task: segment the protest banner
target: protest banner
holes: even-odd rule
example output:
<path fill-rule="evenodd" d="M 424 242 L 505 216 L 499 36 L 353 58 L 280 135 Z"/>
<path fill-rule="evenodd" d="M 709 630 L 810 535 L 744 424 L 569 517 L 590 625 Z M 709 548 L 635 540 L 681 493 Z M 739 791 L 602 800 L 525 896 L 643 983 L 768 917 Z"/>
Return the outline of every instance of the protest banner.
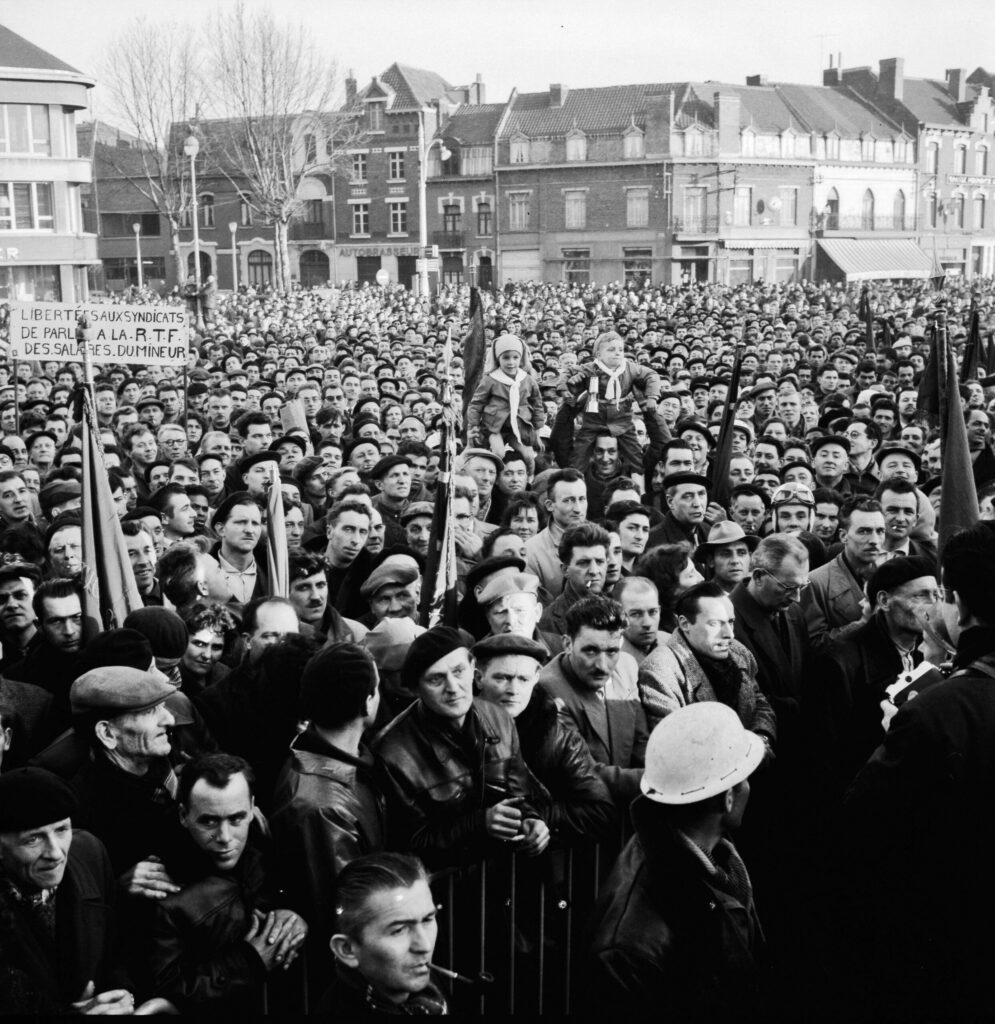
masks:
<path fill-rule="evenodd" d="M 15 301 L 10 303 L 10 357 L 15 359 L 65 362 L 81 360 L 82 356 L 77 339 L 79 319 L 85 316 L 87 325 L 84 331 L 90 359 L 95 364 L 127 364 L 178 366 L 185 364 L 188 348 L 187 311 L 181 307 L 161 306 L 140 306 L 87 303 L 75 304 Z"/>

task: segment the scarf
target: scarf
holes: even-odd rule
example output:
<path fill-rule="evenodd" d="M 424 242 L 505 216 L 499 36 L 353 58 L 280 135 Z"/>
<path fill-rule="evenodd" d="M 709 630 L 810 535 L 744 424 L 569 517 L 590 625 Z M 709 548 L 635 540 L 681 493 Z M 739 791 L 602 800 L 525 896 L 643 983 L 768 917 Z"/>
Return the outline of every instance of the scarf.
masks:
<path fill-rule="evenodd" d="M 695 657 L 698 661 L 719 702 L 728 706 L 738 713 L 740 692 L 742 685 L 742 675 L 731 655 L 725 659 L 715 659 L 694 650 Z"/>
<path fill-rule="evenodd" d="M 594 359 L 594 364 L 601 373 L 607 375 L 608 379 L 605 392 L 605 401 L 613 402 L 617 405 L 621 398 L 620 379 L 626 368 L 626 360 L 615 370 L 608 367 L 598 359 Z M 589 398 L 586 413 L 598 413 L 598 388 L 599 380 L 598 375 L 589 377 Z"/>
<path fill-rule="evenodd" d="M 518 419 L 521 399 L 520 386 L 527 378 L 527 374 L 520 368 L 513 379 L 502 370 L 498 368 L 491 372 L 491 378 L 509 387 L 509 401 L 511 429 L 517 441 L 521 444 L 522 440 Z"/>

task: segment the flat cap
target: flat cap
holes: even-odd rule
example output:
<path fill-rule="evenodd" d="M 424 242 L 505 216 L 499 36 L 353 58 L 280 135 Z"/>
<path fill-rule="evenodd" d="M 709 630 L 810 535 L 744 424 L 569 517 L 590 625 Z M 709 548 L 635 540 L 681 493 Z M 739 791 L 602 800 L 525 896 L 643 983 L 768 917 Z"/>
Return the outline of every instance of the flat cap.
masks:
<path fill-rule="evenodd" d="M 389 556 L 378 567 L 374 569 L 360 587 L 360 592 L 363 597 L 372 597 L 385 586 L 393 584 L 406 585 L 413 583 L 421 575 L 417 562 L 410 556 L 398 554 Z"/>
<path fill-rule="evenodd" d="M 434 506 L 432 502 L 422 501 L 410 504 L 400 516 L 400 521 L 402 525 L 418 517 L 432 517 L 434 514 Z"/>
<path fill-rule="evenodd" d="M 542 664 L 549 658 L 549 652 L 540 644 L 530 638 L 513 633 L 503 633 L 486 637 L 473 646 L 472 651 L 474 657 L 482 661 L 486 661 L 492 658 L 508 655 L 521 655 L 531 657 Z"/>
<path fill-rule="evenodd" d="M 537 595 L 540 584 L 539 578 L 531 573 L 522 573 L 511 571 L 498 571 L 476 590 L 475 594 L 478 605 L 484 607 L 502 598 L 513 594 L 524 593 Z"/>
<path fill-rule="evenodd" d="M 27 578 L 36 584 L 40 583 L 42 574 L 40 568 L 32 563 L 26 562 L 18 556 L 8 556 L 1 556 L 9 559 L 9 561 L 0 562 L 0 582 L 18 578 Z"/>
<path fill-rule="evenodd" d="M 70 703 L 73 714 L 100 712 L 113 716 L 146 710 L 163 702 L 177 690 L 162 674 L 121 666 L 106 666 L 83 673 L 72 685 L 70 692 Z"/>
<path fill-rule="evenodd" d="M 373 479 L 379 480 L 394 468 L 401 465 L 406 466 L 410 469 L 410 463 L 406 456 L 392 454 L 385 456 L 379 460 L 369 472 L 369 476 Z"/>
<path fill-rule="evenodd" d="M 488 449 L 476 447 L 472 447 L 464 450 L 461 465 L 465 467 L 471 458 L 478 457 L 484 458 L 490 460 L 495 466 L 497 472 L 501 472 L 504 468 L 504 461 L 492 451 Z"/>

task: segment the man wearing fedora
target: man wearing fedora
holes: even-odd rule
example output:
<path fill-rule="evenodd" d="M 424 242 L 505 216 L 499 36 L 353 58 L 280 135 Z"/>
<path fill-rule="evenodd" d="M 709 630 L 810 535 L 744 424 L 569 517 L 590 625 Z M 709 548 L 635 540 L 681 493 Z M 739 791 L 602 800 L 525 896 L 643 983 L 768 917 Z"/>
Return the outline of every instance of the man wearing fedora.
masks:
<path fill-rule="evenodd" d="M 707 577 L 717 582 L 726 594 L 730 594 L 748 574 L 751 552 L 755 550 L 759 541 L 759 537 L 745 534 L 741 526 L 729 521 L 721 521 L 712 526 L 706 542 L 700 544 L 695 554 L 695 562 L 704 565 Z"/>

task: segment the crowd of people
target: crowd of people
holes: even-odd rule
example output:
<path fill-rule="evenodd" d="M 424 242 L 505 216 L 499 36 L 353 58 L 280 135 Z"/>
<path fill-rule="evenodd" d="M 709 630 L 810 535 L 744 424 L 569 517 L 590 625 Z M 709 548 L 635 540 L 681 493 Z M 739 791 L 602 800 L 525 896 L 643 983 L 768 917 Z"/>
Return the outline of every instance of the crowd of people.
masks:
<path fill-rule="evenodd" d="M 869 345 L 857 286 L 827 283 L 648 286 L 512 283 L 482 298 L 484 368 L 470 382 L 470 290 L 446 287 L 430 300 L 393 287 L 213 295 L 184 367 L 100 366 L 91 387 L 109 488 L 143 606 L 109 629 L 86 619 L 82 489 L 83 431 L 73 414 L 84 363 L 0 363 L 0 1013 L 253 1013 L 287 1006 L 293 976 L 314 1014 L 451 1013 L 454 975 L 433 963 L 440 922 L 437 883 L 508 855 L 555 900 L 566 852 L 597 850 L 597 901 L 585 908 L 570 954 L 549 948 L 547 971 L 571 963 L 574 1012 L 671 1012 L 677 1020 L 789 1015 L 935 1019 L 992 1012 L 986 967 L 992 956 L 988 802 L 995 777 L 995 382 L 982 364 L 959 385 L 979 521 L 938 546 L 945 451 L 918 398 L 937 309 L 959 354 L 976 309 L 984 338 L 995 323 L 995 281 L 874 283 L 875 340 Z M 459 619 L 428 626 L 436 499 L 451 486 Z M 266 557 L 267 495 L 280 490 L 290 559 L 287 593 L 276 593 Z M 503 923 L 510 937 L 494 975 L 536 952 L 535 922 L 525 912 Z M 741 369 L 729 460 L 715 456 L 737 354 Z M 442 458 L 450 390 L 461 439 L 454 467 Z M 484 885 L 495 918 L 507 917 L 505 894 Z"/>

